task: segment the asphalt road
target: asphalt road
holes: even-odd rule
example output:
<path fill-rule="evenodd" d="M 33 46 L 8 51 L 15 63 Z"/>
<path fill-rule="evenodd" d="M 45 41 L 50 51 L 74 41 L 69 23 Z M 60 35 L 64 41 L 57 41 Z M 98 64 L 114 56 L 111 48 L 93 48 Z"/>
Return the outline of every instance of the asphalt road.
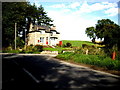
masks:
<path fill-rule="evenodd" d="M 48 88 L 60 90 L 65 89 L 65 88 L 70 90 L 73 88 L 78 88 L 83 90 L 89 90 L 113 89 L 120 88 L 120 77 L 105 73 L 93 70 L 89 68 L 81 66 L 79 66 L 60 61 L 49 56 L 39 55 L 27 55 L 9 54 L 4 54 L 2 59 L 2 90 L 15 90 L 22 89 L 20 90 L 29 89 L 33 90 L 42 89 L 48 89 Z"/>

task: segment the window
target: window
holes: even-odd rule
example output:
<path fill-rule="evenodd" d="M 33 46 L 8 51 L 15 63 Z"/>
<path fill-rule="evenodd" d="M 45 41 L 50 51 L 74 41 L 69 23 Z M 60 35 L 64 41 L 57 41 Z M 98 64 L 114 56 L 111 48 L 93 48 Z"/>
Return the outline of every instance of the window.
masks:
<path fill-rule="evenodd" d="M 44 37 L 40 37 L 40 42 L 43 43 L 44 43 Z"/>
<path fill-rule="evenodd" d="M 42 34 L 41 30 L 40 33 L 41 34 Z"/>
<path fill-rule="evenodd" d="M 56 34 L 56 32 L 54 31 L 52 31 L 51 36 Z"/>

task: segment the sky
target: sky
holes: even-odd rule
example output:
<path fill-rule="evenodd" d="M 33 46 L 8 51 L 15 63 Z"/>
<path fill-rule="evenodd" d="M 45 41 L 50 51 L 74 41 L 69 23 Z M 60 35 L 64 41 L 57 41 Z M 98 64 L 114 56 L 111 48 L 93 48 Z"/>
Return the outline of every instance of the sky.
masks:
<path fill-rule="evenodd" d="M 103 19 L 109 19 L 113 21 L 117 24 L 118 24 L 118 6 L 117 2 L 120 0 L 58 0 L 60 1 L 54 0 L 35 0 L 29 0 L 31 4 L 34 3 L 38 6 L 42 5 L 43 6 L 45 11 L 46 11 L 48 16 L 54 20 L 53 24 L 56 26 L 56 30 L 62 34 L 60 34 L 61 38 L 59 39 L 64 40 L 80 40 L 89 41 L 91 40 L 85 33 L 86 28 L 88 27 L 95 26 L 96 23 L 97 25 L 97 21 Z"/>

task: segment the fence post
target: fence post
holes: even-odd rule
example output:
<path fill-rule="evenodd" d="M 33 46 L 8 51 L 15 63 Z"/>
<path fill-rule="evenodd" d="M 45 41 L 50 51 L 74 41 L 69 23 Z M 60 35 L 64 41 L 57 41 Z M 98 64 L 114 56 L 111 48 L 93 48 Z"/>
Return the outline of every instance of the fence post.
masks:
<path fill-rule="evenodd" d="M 112 54 L 112 60 L 115 60 L 116 54 L 115 50 Z"/>

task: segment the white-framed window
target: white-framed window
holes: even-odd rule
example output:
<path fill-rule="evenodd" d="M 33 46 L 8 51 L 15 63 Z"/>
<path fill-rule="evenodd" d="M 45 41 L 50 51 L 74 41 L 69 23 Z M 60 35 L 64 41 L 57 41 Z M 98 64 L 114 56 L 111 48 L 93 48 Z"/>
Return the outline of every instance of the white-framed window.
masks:
<path fill-rule="evenodd" d="M 43 43 L 44 43 L 44 37 L 40 37 L 40 42 Z"/>
<path fill-rule="evenodd" d="M 57 34 L 55 33 L 57 32 L 53 32 L 53 35 Z"/>
<path fill-rule="evenodd" d="M 41 34 L 42 34 L 41 30 L 40 33 Z"/>

